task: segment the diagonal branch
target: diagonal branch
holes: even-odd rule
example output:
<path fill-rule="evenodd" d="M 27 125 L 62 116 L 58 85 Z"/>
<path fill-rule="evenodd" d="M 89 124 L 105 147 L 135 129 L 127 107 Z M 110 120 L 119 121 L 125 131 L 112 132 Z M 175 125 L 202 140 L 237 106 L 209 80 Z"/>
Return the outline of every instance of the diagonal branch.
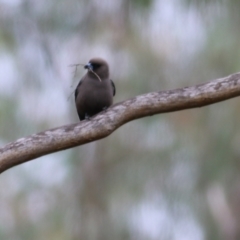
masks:
<path fill-rule="evenodd" d="M 161 113 L 170 112 L 186 109 L 200 107 L 229 99 L 240 95 L 240 72 L 224 78 L 214 80 L 208 83 L 198 85 L 174 90 L 147 93 L 114 105 L 106 111 L 99 114 L 89 121 L 83 121 L 77 124 L 68 125 L 52 129 L 26 137 L 17 140 L 8 144 L 0 149 L 0 173 L 14 166 L 34 159 L 41 156 L 51 153 L 81 145 L 106 137 L 122 125 L 132 120 Z"/>

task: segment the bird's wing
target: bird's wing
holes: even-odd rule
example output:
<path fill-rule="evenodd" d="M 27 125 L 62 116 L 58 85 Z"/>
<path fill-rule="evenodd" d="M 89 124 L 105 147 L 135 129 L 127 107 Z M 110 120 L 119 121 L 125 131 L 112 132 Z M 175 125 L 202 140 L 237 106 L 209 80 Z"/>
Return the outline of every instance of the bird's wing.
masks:
<path fill-rule="evenodd" d="M 77 97 L 78 96 L 79 86 L 81 85 L 82 81 L 81 79 L 77 86 L 75 90 L 75 101 Z"/>
<path fill-rule="evenodd" d="M 114 82 L 110 79 L 113 90 L 113 96 L 115 96 L 116 92 L 116 90 Z"/>

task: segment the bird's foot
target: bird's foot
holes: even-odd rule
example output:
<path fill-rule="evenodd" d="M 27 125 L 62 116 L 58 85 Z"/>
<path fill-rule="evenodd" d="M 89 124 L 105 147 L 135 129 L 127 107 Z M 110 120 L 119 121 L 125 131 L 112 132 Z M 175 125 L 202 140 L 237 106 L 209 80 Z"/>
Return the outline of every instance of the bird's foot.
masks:
<path fill-rule="evenodd" d="M 105 106 L 106 107 L 103 107 L 102 111 L 105 111 L 109 108 Z"/>
<path fill-rule="evenodd" d="M 92 118 L 87 114 L 85 114 L 85 120 L 90 120 Z"/>

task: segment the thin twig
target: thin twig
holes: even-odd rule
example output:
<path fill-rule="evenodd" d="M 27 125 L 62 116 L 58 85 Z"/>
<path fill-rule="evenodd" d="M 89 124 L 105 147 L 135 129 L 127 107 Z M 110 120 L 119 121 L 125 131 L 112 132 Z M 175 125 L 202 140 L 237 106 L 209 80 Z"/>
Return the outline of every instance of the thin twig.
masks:
<path fill-rule="evenodd" d="M 69 67 L 75 67 L 73 78 L 75 78 L 76 77 L 77 69 L 78 66 L 86 66 L 83 64 L 79 63 L 77 64 L 70 64 Z M 74 91 L 73 90 L 69 96 L 68 95 L 67 101 L 69 101 L 71 96 L 75 91 L 75 88 Z M 71 86 L 71 89 L 74 85 L 74 82 Z"/>
<path fill-rule="evenodd" d="M 78 66 L 86 66 L 83 64 L 78 63 L 80 64 L 70 64 L 69 67 L 75 67 L 73 78 L 76 77 L 77 69 Z"/>
<path fill-rule="evenodd" d="M 92 69 L 88 69 L 96 76 L 98 77 L 96 78 L 98 78 L 101 83 L 102 81 L 100 77 L 99 77 L 97 73 L 95 73 Z"/>
<path fill-rule="evenodd" d="M 71 67 L 75 67 L 75 68 L 73 79 L 76 75 L 77 69 L 77 67 L 81 65 L 82 66 L 86 66 L 83 64 L 72 64 L 68 66 Z M 101 83 L 102 81 L 98 74 L 95 72 L 90 68 L 88 70 L 92 72 L 98 79 Z M 75 92 L 75 88 L 74 91 L 73 90 L 67 99 L 69 102 L 71 95 Z M 70 86 L 73 87 L 73 85 Z"/>

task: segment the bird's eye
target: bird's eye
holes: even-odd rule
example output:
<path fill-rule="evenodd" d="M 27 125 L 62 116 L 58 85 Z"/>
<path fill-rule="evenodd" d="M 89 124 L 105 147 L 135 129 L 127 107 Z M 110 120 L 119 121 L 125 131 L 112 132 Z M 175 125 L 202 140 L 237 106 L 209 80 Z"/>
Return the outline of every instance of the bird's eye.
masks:
<path fill-rule="evenodd" d="M 94 69 L 98 69 L 101 65 L 96 63 L 92 63 L 93 70 Z"/>

